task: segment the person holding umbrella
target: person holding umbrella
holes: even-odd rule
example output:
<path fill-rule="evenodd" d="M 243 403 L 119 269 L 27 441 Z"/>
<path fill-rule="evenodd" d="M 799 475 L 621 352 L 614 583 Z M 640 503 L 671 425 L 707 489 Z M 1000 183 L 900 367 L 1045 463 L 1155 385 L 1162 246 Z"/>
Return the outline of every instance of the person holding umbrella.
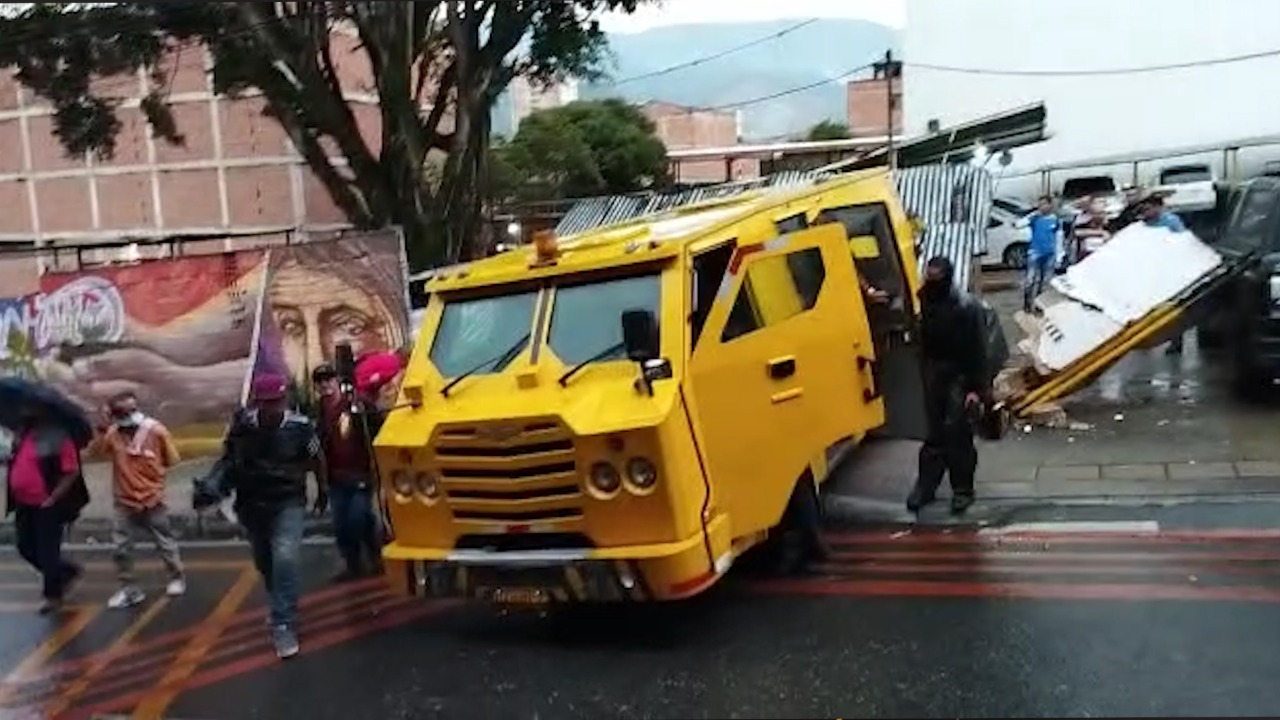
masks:
<path fill-rule="evenodd" d="M 43 604 L 40 609 L 41 615 L 60 611 L 66 595 L 83 574 L 81 566 L 63 557 L 62 547 L 67 526 L 77 518 L 89 499 L 78 452 L 92 437 L 92 427 L 77 407 L 48 387 L 17 378 L 0 378 L 0 422 L 15 433 L 16 441 L 7 471 L 7 513 L 15 516 L 16 545 L 19 553 L 43 578 Z"/>

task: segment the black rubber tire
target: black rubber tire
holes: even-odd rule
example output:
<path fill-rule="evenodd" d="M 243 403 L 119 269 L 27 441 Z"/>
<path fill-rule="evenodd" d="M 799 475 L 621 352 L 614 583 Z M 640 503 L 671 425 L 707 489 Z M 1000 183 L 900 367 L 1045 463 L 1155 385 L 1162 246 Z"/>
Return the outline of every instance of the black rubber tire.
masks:
<path fill-rule="evenodd" d="M 1016 270 L 1022 270 L 1026 269 L 1028 244 L 1019 242 L 1006 247 L 1002 255 L 1002 263 L 1006 268 Z"/>

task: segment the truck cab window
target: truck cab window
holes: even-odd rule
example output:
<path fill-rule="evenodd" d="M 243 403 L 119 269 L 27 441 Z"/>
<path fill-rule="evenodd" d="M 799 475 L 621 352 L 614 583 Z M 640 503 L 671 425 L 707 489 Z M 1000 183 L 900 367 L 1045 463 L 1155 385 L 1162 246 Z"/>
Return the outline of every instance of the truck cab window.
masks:
<path fill-rule="evenodd" d="M 600 362 L 623 358 L 621 320 L 624 311 L 635 309 L 649 310 L 660 319 L 660 276 L 656 274 L 641 275 L 560 287 L 556 289 L 548 338 L 548 346 L 564 364 L 573 365 L 583 362 L 614 346 L 618 348 L 615 354 L 602 358 Z"/>
<path fill-rule="evenodd" d="M 693 258 L 693 305 L 690 318 L 691 328 L 692 348 L 696 346 L 736 248 L 736 241 L 732 241 L 699 254 Z"/>
<path fill-rule="evenodd" d="M 811 309 L 815 306 L 825 279 L 825 269 L 820 249 L 808 248 L 782 255 L 758 259 L 749 265 L 721 337 L 722 342 L 727 342 L 765 327 L 777 324 Z"/>
<path fill-rule="evenodd" d="M 448 302 L 444 308 L 437 332 L 431 346 L 430 359 L 444 377 L 451 378 L 480 366 L 475 374 L 490 374 L 503 371 L 501 366 L 482 366 L 488 360 L 496 360 L 509 348 L 531 332 L 537 292 L 529 291 L 520 293 Z"/>

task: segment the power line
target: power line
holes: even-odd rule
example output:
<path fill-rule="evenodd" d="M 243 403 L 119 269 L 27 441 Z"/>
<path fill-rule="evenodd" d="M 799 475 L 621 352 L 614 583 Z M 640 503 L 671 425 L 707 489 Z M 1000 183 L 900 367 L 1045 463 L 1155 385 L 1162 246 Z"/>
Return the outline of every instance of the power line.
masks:
<path fill-rule="evenodd" d="M 674 65 L 655 71 L 625 78 L 611 83 L 610 87 L 617 87 L 638 81 L 662 76 L 685 69 L 699 66 L 756 46 L 770 42 L 786 36 L 817 22 L 818 18 L 813 18 L 795 24 L 776 32 L 733 47 L 728 48 L 719 52 Z"/>
<path fill-rule="evenodd" d="M 1143 74 L 1193 68 L 1237 63 L 1272 57 L 1280 56 L 1280 49 L 1269 50 L 1211 59 L 1159 65 L 1119 68 L 1084 70 L 1052 69 L 1042 70 L 1023 70 L 963 67 L 925 63 L 903 62 L 909 68 L 976 75 L 1039 77 L 1075 77 Z"/>
<path fill-rule="evenodd" d="M 786 89 L 781 91 L 736 102 L 701 108 L 691 108 L 691 112 L 700 110 L 705 111 L 736 109 L 761 103 L 826 86 L 832 83 L 847 79 L 856 74 L 873 68 L 878 63 L 872 62 L 848 70 L 835 77 L 807 84 Z"/>

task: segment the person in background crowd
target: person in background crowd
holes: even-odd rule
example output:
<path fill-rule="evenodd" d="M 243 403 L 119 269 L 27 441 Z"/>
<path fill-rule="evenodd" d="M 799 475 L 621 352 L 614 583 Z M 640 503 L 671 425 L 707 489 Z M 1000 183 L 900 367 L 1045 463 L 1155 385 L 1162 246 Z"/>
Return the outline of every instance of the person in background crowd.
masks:
<path fill-rule="evenodd" d="M 1156 228 L 1163 228 L 1175 233 L 1187 232 L 1185 225 L 1178 215 L 1165 209 L 1162 195 L 1153 192 L 1142 201 L 1140 212 L 1140 217 L 1146 226 Z M 1169 342 L 1166 352 L 1172 355 L 1179 355 L 1183 350 L 1183 334 L 1178 334 Z"/>
<path fill-rule="evenodd" d="M 1027 256 L 1027 268 L 1024 283 L 1024 297 L 1023 310 L 1029 313 L 1033 310 L 1035 300 L 1043 291 L 1045 283 L 1052 277 L 1057 256 L 1058 246 L 1058 238 L 1062 224 L 1054 209 L 1052 198 L 1048 196 L 1041 196 L 1037 209 L 1028 219 L 1031 236 Z"/>
<path fill-rule="evenodd" d="M 309 418 L 288 408 L 286 377 L 267 373 L 252 380 L 249 408 L 237 413 L 225 439 L 221 476 L 198 483 L 194 500 L 198 509 L 215 504 L 226 494 L 235 493 L 235 511 L 248 536 L 255 566 L 261 575 L 269 597 L 269 620 L 272 642 L 281 660 L 295 656 L 300 650 L 297 628 L 301 546 L 306 518 L 306 479 L 309 471 L 315 474 L 317 489 L 314 512 L 321 515 L 327 505 L 327 473 L 316 428 Z"/>
<path fill-rule="evenodd" d="M 178 544 L 171 531 L 165 501 L 167 470 L 178 463 L 179 456 L 168 430 L 162 423 L 140 412 L 135 394 L 127 392 L 113 398 L 106 409 L 104 420 L 88 449 L 90 453 L 108 457 L 112 463 L 115 512 L 112 535 L 120 588 L 108 601 L 108 607 L 115 609 L 131 607 L 145 600 L 145 594 L 136 584 L 133 551 L 133 531 L 140 530 L 150 536 L 169 574 L 166 595 L 179 596 L 186 592 L 186 584 Z"/>
<path fill-rule="evenodd" d="M 1104 245 L 1110 239 L 1111 234 L 1107 229 L 1107 223 L 1105 209 L 1101 200 L 1094 199 L 1086 207 L 1084 216 L 1080 222 L 1075 225 L 1074 234 L 1079 244 L 1078 261 L 1084 259 Z"/>
<path fill-rule="evenodd" d="M 927 436 L 919 452 L 918 478 L 907 500 L 907 508 L 913 513 L 933 502 L 944 475 L 948 476 L 952 492 L 951 510 L 953 514 L 962 514 L 973 504 L 975 497 L 975 474 L 978 460 L 971 417 L 991 397 L 988 382 L 984 316 L 978 303 L 955 287 L 953 265 L 948 258 L 940 256 L 927 261 L 922 291 L 921 336 Z"/>
<path fill-rule="evenodd" d="M 1176 233 L 1185 232 L 1186 228 L 1181 218 L 1176 214 L 1165 209 L 1163 196 L 1153 193 L 1143 201 L 1140 213 L 1143 221 L 1148 227 L 1162 227 Z"/>
<path fill-rule="evenodd" d="M 372 441 L 381 425 L 381 414 L 364 398 L 348 398 L 342 391 L 339 375 L 331 365 L 323 364 L 314 371 L 312 379 L 319 399 L 317 425 L 330 480 L 329 487 L 336 545 L 346 564 L 334 581 L 341 582 L 381 572 L 381 545 L 375 511 L 374 486 L 376 482 L 372 452 Z"/>
<path fill-rule="evenodd" d="M 76 444 L 61 428 L 49 421 L 43 408 L 35 403 L 19 408 L 23 424 L 17 435 L 14 453 L 9 463 L 7 475 L 7 513 L 14 513 L 17 551 L 43 577 L 43 600 L 39 613 L 46 614 L 61 611 L 66 596 L 83 574 L 81 566 L 64 558 L 62 548 L 66 527 L 76 519 L 89 500 Z"/>

